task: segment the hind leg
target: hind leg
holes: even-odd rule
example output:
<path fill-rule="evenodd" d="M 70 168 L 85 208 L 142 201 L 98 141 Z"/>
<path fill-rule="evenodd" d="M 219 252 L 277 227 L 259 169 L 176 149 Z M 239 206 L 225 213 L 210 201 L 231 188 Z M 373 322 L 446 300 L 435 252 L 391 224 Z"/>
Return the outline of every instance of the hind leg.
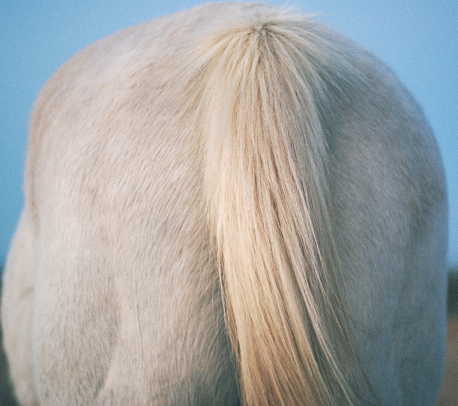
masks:
<path fill-rule="evenodd" d="M 24 210 L 16 230 L 8 255 L 3 280 L 3 287 L 1 309 L 1 317 L 4 339 L 4 345 L 10 367 L 10 373 L 14 386 L 16 397 L 22 405 L 37 405 L 34 387 L 31 356 L 31 319 L 34 281 L 33 258 L 33 238 L 27 214 Z"/>

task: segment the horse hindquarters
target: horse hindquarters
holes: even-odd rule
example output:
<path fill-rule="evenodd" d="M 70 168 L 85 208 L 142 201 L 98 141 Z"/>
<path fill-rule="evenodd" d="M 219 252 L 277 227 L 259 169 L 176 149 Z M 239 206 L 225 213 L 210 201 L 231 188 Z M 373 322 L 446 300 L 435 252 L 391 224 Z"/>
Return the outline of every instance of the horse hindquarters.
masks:
<path fill-rule="evenodd" d="M 133 28 L 88 47 L 58 71 L 42 92 L 33 115 L 26 175 L 26 199 L 36 231 L 40 225 L 36 264 L 32 263 L 32 238 L 26 214 L 21 221 L 9 256 L 5 278 L 3 321 L 13 376 L 21 400 L 34 402 L 29 343 L 15 337 L 30 337 L 31 294 L 35 280 L 33 363 L 37 394 L 42 404 L 237 404 L 239 394 L 228 334 L 233 341 L 244 399 L 254 404 L 353 404 L 372 396 L 362 375 L 366 375 L 381 404 L 393 405 L 429 402 L 437 390 L 443 353 L 443 277 L 434 272 L 434 262 L 443 262 L 443 210 L 434 199 L 434 184 L 441 182 L 439 158 L 429 152 L 431 134 L 425 132 L 421 114 L 405 113 L 413 108 L 395 77 L 367 53 L 306 19 L 263 6 L 214 4 Z M 436 333 L 441 337 L 434 342 L 434 355 L 417 364 L 411 361 L 416 350 L 426 354 Z M 435 304 L 425 324 L 421 322 L 428 285 Z M 218 282 L 215 247 L 223 283 Z M 228 325 L 224 321 L 221 293 L 225 301 Z M 428 368 L 434 368 L 434 383 L 429 382 Z M 220 13 L 217 26 L 210 20 Z M 424 227 L 414 228 L 420 217 Z M 18 354 L 28 354 L 22 363 Z"/>

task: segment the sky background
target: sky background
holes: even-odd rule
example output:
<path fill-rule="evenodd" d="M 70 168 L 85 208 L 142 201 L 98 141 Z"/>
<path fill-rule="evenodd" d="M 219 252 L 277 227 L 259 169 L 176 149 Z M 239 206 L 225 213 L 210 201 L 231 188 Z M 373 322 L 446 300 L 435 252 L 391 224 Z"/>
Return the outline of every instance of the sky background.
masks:
<path fill-rule="evenodd" d="M 78 1 L 24 0 L 0 0 L 0 264 L 4 263 L 11 238 L 23 205 L 22 180 L 29 112 L 40 89 L 53 72 L 74 53 L 97 40 L 123 28 L 199 4 L 205 1 L 82 0 Z M 421 105 L 437 137 L 445 168 L 448 185 L 449 207 L 449 265 L 458 267 L 458 0 L 352 0 L 298 0 L 287 4 L 304 13 L 318 13 L 317 19 L 343 33 L 374 53 L 387 63 L 407 86 Z M 266 1 L 271 4 L 284 5 L 285 1 Z"/>

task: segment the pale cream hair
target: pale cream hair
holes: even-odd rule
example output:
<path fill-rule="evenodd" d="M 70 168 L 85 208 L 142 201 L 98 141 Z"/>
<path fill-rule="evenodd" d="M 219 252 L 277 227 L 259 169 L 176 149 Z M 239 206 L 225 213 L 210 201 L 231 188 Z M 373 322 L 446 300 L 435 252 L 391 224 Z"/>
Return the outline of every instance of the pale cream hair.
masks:
<path fill-rule="evenodd" d="M 244 403 L 250 405 L 351 405 L 357 397 L 349 382 L 358 370 L 358 360 L 349 343 L 351 331 L 338 291 L 340 276 L 329 217 L 326 172 L 327 151 L 316 99 L 327 92 L 325 71 L 330 60 L 340 68 L 338 55 L 326 40 L 326 32 L 315 25 L 310 19 L 274 9 L 263 9 L 261 14 L 248 13 L 211 33 L 198 49 L 195 69 L 200 75 L 193 85 L 199 87 L 197 131 L 201 133 L 204 152 L 204 175 L 209 217 L 215 240 L 224 295 L 228 328 L 237 360 Z"/>
<path fill-rule="evenodd" d="M 392 72 L 382 62 L 350 41 L 304 17 L 268 6 L 241 3 L 209 4 L 124 30 L 86 48 L 61 67 L 41 91 L 32 114 L 24 184 L 26 205 L 10 248 L 4 274 L 1 316 L 5 347 L 18 400 L 25 405 L 240 405 L 369 405 L 433 405 L 442 377 L 446 340 L 446 283 L 447 207 L 445 181 L 438 149 L 422 111 Z"/>

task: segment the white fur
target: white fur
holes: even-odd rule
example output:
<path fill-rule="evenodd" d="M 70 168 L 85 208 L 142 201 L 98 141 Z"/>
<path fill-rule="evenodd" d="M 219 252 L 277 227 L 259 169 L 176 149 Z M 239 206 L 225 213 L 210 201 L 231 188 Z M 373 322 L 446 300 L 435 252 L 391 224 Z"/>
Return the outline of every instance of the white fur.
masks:
<path fill-rule="evenodd" d="M 369 53 L 306 18 L 259 4 L 209 4 L 119 32 L 83 50 L 58 70 L 39 95 L 32 116 L 25 179 L 26 204 L 7 258 L 2 304 L 4 340 L 17 397 L 23 405 L 115 405 L 328 404 L 433 405 L 441 381 L 445 351 L 445 264 L 447 211 L 443 170 L 435 141 L 419 107 L 389 69 Z"/>

